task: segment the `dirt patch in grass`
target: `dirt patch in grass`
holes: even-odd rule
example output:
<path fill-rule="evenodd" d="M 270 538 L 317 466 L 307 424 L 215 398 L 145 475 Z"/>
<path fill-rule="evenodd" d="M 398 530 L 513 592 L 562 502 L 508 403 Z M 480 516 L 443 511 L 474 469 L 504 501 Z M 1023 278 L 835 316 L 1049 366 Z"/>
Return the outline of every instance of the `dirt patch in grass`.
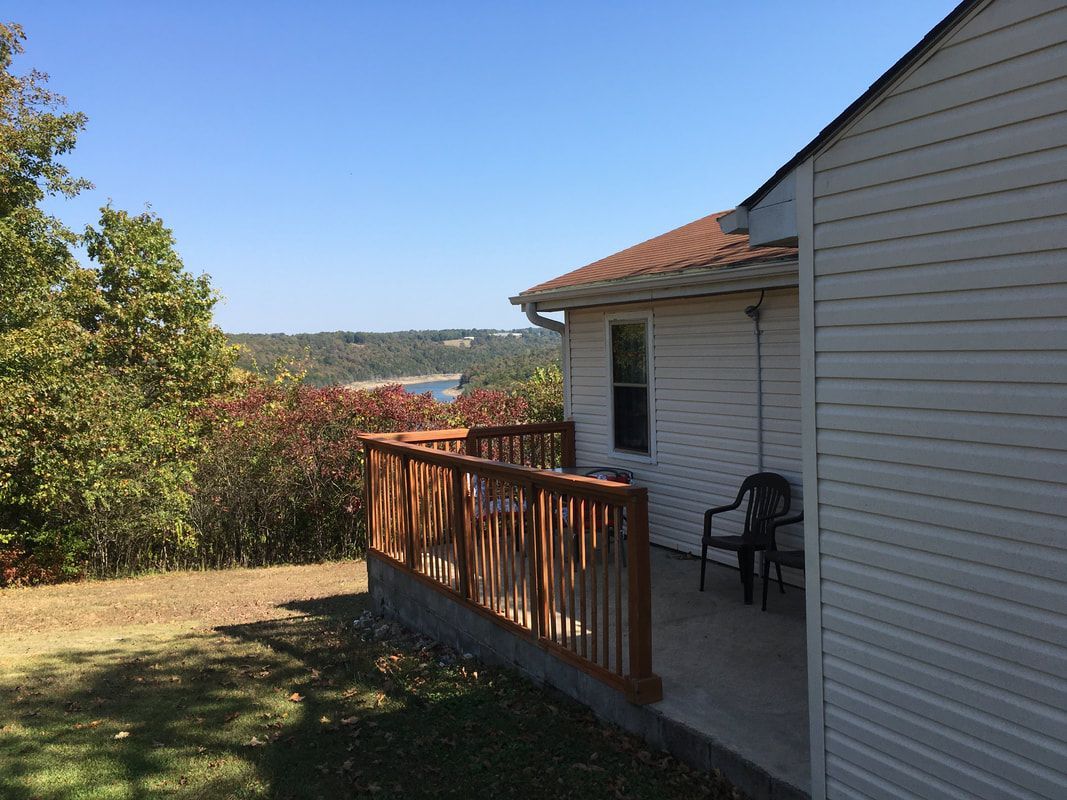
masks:
<path fill-rule="evenodd" d="M 733 798 L 725 784 L 692 772 L 665 755 L 649 751 L 642 741 L 600 724 L 584 708 L 534 686 L 506 670 L 486 669 L 439 646 L 368 617 L 365 566 L 352 564 L 166 575 L 132 580 L 11 591 L 0 594 L 0 616 L 22 642 L 0 654 L 0 797 L 16 800 L 72 798 L 263 798 L 416 797 Z"/>

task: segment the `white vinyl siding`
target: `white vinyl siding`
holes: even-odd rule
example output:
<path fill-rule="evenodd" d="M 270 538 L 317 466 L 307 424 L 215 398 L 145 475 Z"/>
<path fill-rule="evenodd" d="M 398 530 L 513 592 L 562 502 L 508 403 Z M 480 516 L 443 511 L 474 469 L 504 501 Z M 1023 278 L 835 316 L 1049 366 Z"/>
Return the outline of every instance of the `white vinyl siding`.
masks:
<path fill-rule="evenodd" d="M 699 553 L 704 510 L 732 501 L 742 480 L 757 469 L 756 422 L 756 361 L 753 325 L 743 310 L 759 300 L 758 292 L 659 302 L 650 305 L 568 310 L 571 413 L 575 422 L 578 465 L 620 465 L 632 470 L 640 483 L 648 488 L 651 541 L 689 553 Z M 801 511 L 799 392 L 799 334 L 796 290 L 769 290 L 761 309 L 764 394 L 764 468 L 784 475 L 794 487 L 793 508 Z M 612 452 L 609 422 L 610 389 L 605 320 L 617 313 L 633 313 L 636 309 L 651 310 L 655 443 L 655 461 L 649 463 Z M 782 534 L 781 547 L 801 547 L 802 531 L 799 526 Z M 740 514 L 722 518 L 722 533 L 739 533 Z M 728 554 L 713 554 L 730 564 L 737 561 Z"/>
<path fill-rule="evenodd" d="M 880 800 L 960 798 L 1037 800 L 1067 799 L 1067 7 L 1061 2 L 996 0 L 966 22 L 814 161 L 814 348 L 826 797 Z"/>

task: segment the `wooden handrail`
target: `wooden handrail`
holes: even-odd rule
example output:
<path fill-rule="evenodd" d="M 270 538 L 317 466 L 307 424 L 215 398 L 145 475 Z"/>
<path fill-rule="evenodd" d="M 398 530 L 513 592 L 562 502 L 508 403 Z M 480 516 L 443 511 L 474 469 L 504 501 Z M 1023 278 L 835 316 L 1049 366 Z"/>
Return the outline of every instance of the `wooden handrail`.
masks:
<path fill-rule="evenodd" d="M 533 465 L 543 467 L 554 466 L 573 467 L 575 463 L 575 433 L 573 420 L 564 422 L 540 423 L 384 433 L 360 433 L 361 438 L 415 444 L 432 447 L 436 445 L 446 445 L 445 449 L 451 452 L 462 451 L 468 455 L 481 456 L 482 445 L 495 445 L 501 457 L 492 460 L 516 463 L 523 463 L 528 455 L 541 463 Z"/>
<path fill-rule="evenodd" d="M 522 636 L 526 636 L 577 667 L 625 693 L 635 704 L 661 700 L 662 683 L 652 670 L 651 599 L 647 489 L 437 449 L 432 443 L 459 439 L 464 429 L 415 432 L 414 438 L 396 434 L 360 434 L 366 453 L 366 505 L 371 555 L 381 557 Z M 529 456 L 513 440 L 567 432 L 567 424 L 471 429 L 463 436 L 511 437 L 498 454 Z M 559 451 L 540 450 L 536 455 L 556 463 L 567 458 L 565 437 Z"/>
<path fill-rule="evenodd" d="M 381 433 L 360 433 L 359 438 L 364 439 L 370 439 L 384 441 L 396 441 L 412 443 L 455 440 L 465 440 L 471 429 L 467 428 Z"/>
<path fill-rule="evenodd" d="M 376 439 L 361 433 L 358 438 L 381 450 L 411 457 L 433 464 L 464 466 L 489 476 L 503 478 L 515 478 L 536 476 L 538 481 L 549 487 L 573 493 L 591 493 L 599 495 L 608 495 L 623 501 L 630 496 L 648 492 L 644 487 L 605 481 L 584 476 L 555 473 L 540 469 L 461 454 L 435 450 L 404 442 Z"/>

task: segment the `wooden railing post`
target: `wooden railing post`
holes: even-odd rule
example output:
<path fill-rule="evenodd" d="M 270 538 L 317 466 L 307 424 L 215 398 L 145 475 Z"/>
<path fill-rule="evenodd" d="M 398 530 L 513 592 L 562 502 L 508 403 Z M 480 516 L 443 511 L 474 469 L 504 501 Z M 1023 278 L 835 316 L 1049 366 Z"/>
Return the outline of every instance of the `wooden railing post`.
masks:
<path fill-rule="evenodd" d="M 561 453 L 562 467 L 568 467 L 572 468 L 576 466 L 576 449 L 575 428 L 573 420 L 568 420 L 564 422 L 564 427 L 561 435 L 562 455 Z"/>
<path fill-rule="evenodd" d="M 408 567 L 413 570 L 417 570 L 418 558 L 417 559 L 416 536 L 415 505 L 412 495 L 412 484 L 410 472 L 411 460 L 406 454 L 402 459 L 402 487 L 406 544 L 405 560 Z"/>
<path fill-rule="evenodd" d="M 372 464 L 372 445 L 367 440 L 363 442 L 364 457 L 364 490 L 363 494 L 364 502 L 364 522 L 368 549 L 380 547 L 376 534 L 376 516 L 374 510 L 376 501 Z"/>
<path fill-rule="evenodd" d="M 546 536 L 547 522 L 547 511 L 545 507 L 546 492 L 541 488 L 531 484 L 529 488 L 532 525 L 531 537 L 532 543 L 532 569 L 536 600 L 535 614 L 534 637 L 548 637 L 549 625 L 549 595 L 552 576 L 549 573 L 549 560 L 546 553 L 546 547 L 551 545 Z"/>
<path fill-rule="evenodd" d="M 642 704 L 656 702 L 662 699 L 662 681 L 652 670 L 652 640 L 650 551 L 648 522 L 647 489 L 641 488 L 628 499 L 626 504 L 627 579 L 629 642 L 628 696 L 631 702 Z"/>
<path fill-rule="evenodd" d="M 453 514 L 451 522 L 455 547 L 459 587 L 459 591 L 464 598 L 469 599 L 473 598 L 473 591 L 468 553 L 469 531 L 469 521 L 467 513 L 466 490 L 464 484 L 464 470 L 452 467 Z"/>

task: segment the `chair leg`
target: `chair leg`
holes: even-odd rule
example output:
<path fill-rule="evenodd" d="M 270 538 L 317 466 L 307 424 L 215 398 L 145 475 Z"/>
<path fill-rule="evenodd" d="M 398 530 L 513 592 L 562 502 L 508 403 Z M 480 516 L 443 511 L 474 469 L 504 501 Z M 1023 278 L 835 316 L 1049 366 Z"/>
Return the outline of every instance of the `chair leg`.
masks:
<path fill-rule="evenodd" d="M 744 587 L 744 603 L 750 606 L 753 602 L 754 576 L 753 574 L 754 566 L 754 551 L 749 550 L 745 554 L 744 558 L 745 564 Z"/>
<path fill-rule="evenodd" d="M 761 609 L 764 613 L 767 608 L 768 584 L 769 565 L 765 557 L 763 561 L 761 573 L 762 581 L 762 604 Z"/>
<path fill-rule="evenodd" d="M 782 576 L 781 564 L 776 562 L 775 566 L 776 568 L 777 576 L 780 592 L 781 594 L 785 595 L 784 585 L 783 581 Z"/>
<path fill-rule="evenodd" d="M 737 554 L 739 573 L 740 581 L 743 588 L 745 585 L 745 557 L 744 550 L 737 550 Z"/>
<path fill-rule="evenodd" d="M 708 547 L 705 543 L 702 547 L 700 582 L 700 591 L 703 592 L 705 585 L 705 579 L 707 556 Z"/>

